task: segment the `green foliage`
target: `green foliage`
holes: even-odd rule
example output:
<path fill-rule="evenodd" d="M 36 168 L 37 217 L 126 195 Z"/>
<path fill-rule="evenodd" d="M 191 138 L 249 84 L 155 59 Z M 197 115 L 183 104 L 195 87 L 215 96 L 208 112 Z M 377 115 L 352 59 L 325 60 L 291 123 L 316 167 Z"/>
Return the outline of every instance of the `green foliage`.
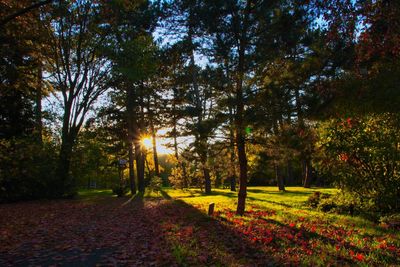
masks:
<path fill-rule="evenodd" d="M 369 115 L 357 118 L 337 119 L 330 120 L 320 125 L 319 130 L 319 138 L 317 145 L 320 153 L 317 168 L 321 173 L 333 176 L 338 186 L 358 199 L 363 209 L 368 211 L 385 212 L 398 211 L 400 208 L 399 198 L 400 194 L 400 176 L 399 172 L 400 156 L 400 116 L 396 114 L 383 113 L 385 114 Z"/>
<path fill-rule="evenodd" d="M 349 214 L 353 215 L 354 213 L 355 207 L 357 207 L 357 200 L 351 195 L 341 192 L 328 196 L 322 197 L 321 198 L 317 206 L 317 209 L 322 211 L 325 212 L 335 212 L 341 214 Z"/>
<path fill-rule="evenodd" d="M 148 189 L 153 192 L 157 193 L 161 190 L 162 184 L 163 183 L 162 178 L 158 176 L 153 176 L 155 177 L 152 177 L 148 186 Z"/>
<path fill-rule="evenodd" d="M 306 203 L 307 203 L 308 206 L 315 208 L 320 204 L 321 200 L 328 198 L 331 195 L 322 193 L 320 191 L 316 191 L 308 198 Z"/>
<path fill-rule="evenodd" d="M 10 139 L 12 140 L 0 139 L 0 202 L 5 202 L 21 200 L 25 200 L 39 198 L 47 198 L 58 197 L 53 193 L 59 184 L 54 175 L 54 167 L 56 163 L 56 158 L 55 147 L 51 144 L 44 143 L 43 147 L 29 139 Z"/>

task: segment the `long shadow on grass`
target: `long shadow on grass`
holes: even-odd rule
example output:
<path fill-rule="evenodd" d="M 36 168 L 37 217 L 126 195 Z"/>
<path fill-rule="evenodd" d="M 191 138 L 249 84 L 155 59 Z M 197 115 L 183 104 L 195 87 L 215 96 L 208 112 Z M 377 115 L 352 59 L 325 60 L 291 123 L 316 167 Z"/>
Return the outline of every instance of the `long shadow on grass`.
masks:
<path fill-rule="evenodd" d="M 166 202 L 160 209 L 165 211 L 165 218 L 173 218 L 170 222 L 175 226 L 171 228 L 174 234 L 169 239 L 179 259 L 185 258 L 185 264 L 192 265 L 207 265 L 223 263 L 230 265 L 234 263 L 241 263 L 245 265 L 276 265 L 321 264 L 321 258 L 317 255 L 327 255 L 326 259 L 322 260 L 322 264 L 353 265 L 358 263 L 357 255 L 366 255 L 372 252 L 380 258 L 385 260 L 389 264 L 399 264 L 397 258 L 376 250 L 372 247 L 360 248 L 348 241 L 343 241 L 349 234 L 349 229 L 330 225 L 326 222 L 316 225 L 317 231 L 311 231 L 312 221 L 308 222 L 308 227 L 296 227 L 268 218 L 259 217 L 255 218 L 248 213 L 245 218 L 257 221 L 250 233 L 246 233 L 246 226 L 238 225 L 237 217 L 226 219 L 221 217 L 211 218 L 190 205 L 180 200 Z M 269 229 L 273 235 L 273 242 L 269 244 L 263 244 L 262 238 Z M 291 253 L 298 253 L 303 259 L 299 262 L 288 256 Z M 310 245 L 316 242 L 323 244 L 322 248 L 314 248 Z M 165 191 L 161 194 L 167 199 L 172 199 Z M 310 251 L 314 255 L 313 259 L 306 254 Z M 195 229 L 192 234 L 190 226 Z M 202 261 L 198 259 L 208 259 L 208 261 Z M 255 237 L 259 241 L 253 242 Z M 238 217 L 239 223 L 242 218 Z M 304 247 L 305 241 L 308 245 Z M 178 217 L 173 216 L 178 213 Z M 337 247 L 341 252 L 337 252 Z"/>
<path fill-rule="evenodd" d="M 331 251 L 326 251 L 315 250 L 310 247 L 307 248 L 315 255 L 329 255 L 331 259 L 334 259 L 336 265 L 356 265 L 360 262 L 354 255 L 366 255 L 372 253 L 380 259 L 385 259 L 385 264 L 394 265 L 399 265 L 400 263 L 399 259 L 393 253 L 390 255 L 386 252 L 375 248 L 371 243 L 367 247 L 360 248 L 350 242 L 345 240 L 351 232 L 347 229 L 323 223 L 319 225 L 314 225 L 318 231 L 322 231 L 322 233 L 308 230 L 307 227 L 295 227 L 270 218 L 257 217 L 247 218 L 256 222 L 248 238 L 263 237 L 266 230 L 272 233 L 274 244 L 286 244 L 283 246 L 292 247 L 296 247 L 301 250 L 304 245 L 304 241 L 309 244 L 313 243 L 312 241 L 319 241 L 325 245 L 329 244 L 331 246 L 331 250 L 335 251 L 335 249 L 343 249 L 346 251 L 339 254 Z M 223 219 L 223 221 L 230 225 L 232 228 L 237 227 L 235 219 Z M 291 262 L 287 259 L 284 263 L 294 264 L 295 265 L 300 264 L 297 262 Z M 384 263 L 378 261 L 372 263 L 380 265 Z M 279 262 L 282 258 L 278 258 L 274 261 Z M 309 257 L 305 254 L 307 250 L 303 251 L 305 257 Z M 246 215 L 251 217 L 250 211 Z M 239 227 L 242 232 L 245 228 Z M 323 264 L 333 263 L 328 261 Z M 306 263 L 313 265 L 317 263 Z M 284 247 L 280 247 L 282 252 Z M 293 249 L 291 253 L 295 253 Z"/>
<path fill-rule="evenodd" d="M 246 191 L 253 193 L 273 194 L 284 195 L 294 195 L 292 196 L 300 195 L 298 196 L 311 195 L 312 193 L 312 191 L 310 192 L 303 191 L 305 192 L 297 191 L 286 190 L 284 191 L 269 190 L 263 189 L 249 189 Z"/>
<path fill-rule="evenodd" d="M 163 222 L 166 237 L 170 244 L 179 265 L 196 266 L 208 266 L 212 265 L 221 266 L 243 265 L 248 266 L 274 266 L 278 265 L 273 259 L 273 255 L 266 254 L 259 245 L 252 243 L 243 235 L 232 228 L 227 226 L 220 221 L 212 217 L 206 215 L 197 209 L 181 200 L 169 200 L 159 206 L 159 211 L 163 214 L 165 219 Z M 166 192 L 160 193 L 167 199 L 172 199 Z"/>
<path fill-rule="evenodd" d="M 229 198 L 236 198 L 237 196 L 237 192 L 230 192 L 212 191 L 212 192 L 207 194 L 204 192 L 196 189 L 196 190 L 194 193 L 189 190 L 187 191 L 191 194 L 187 196 L 180 196 L 174 197 L 174 199 L 178 199 L 191 198 L 209 196 L 225 196 Z M 164 191 L 161 192 L 163 192 L 166 194 L 168 194 Z"/>
<path fill-rule="evenodd" d="M 250 197 L 248 195 L 247 199 L 250 200 L 264 202 L 276 205 L 278 205 L 289 208 L 293 208 L 293 205 L 290 205 L 285 203 L 279 202 L 268 200 L 262 198 Z"/>

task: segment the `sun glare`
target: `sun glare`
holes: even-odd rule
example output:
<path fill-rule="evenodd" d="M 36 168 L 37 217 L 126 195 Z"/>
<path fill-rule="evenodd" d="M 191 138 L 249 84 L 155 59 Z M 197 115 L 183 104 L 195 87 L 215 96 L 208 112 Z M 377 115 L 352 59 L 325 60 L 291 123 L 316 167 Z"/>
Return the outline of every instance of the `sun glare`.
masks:
<path fill-rule="evenodd" d="M 150 138 L 146 138 L 148 137 L 142 139 L 142 143 L 145 147 L 147 149 L 151 149 L 153 145 L 152 144 L 152 139 Z"/>
<path fill-rule="evenodd" d="M 172 154 L 173 152 L 173 151 L 165 146 L 168 142 L 166 139 L 162 138 L 157 138 L 157 146 L 156 144 L 157 152 L 160 154 Z M 141 142 L 144 147 L 148 150 L 151 150 L 153 147 L 152 138 L 148 137 L 144 137 Z"/>

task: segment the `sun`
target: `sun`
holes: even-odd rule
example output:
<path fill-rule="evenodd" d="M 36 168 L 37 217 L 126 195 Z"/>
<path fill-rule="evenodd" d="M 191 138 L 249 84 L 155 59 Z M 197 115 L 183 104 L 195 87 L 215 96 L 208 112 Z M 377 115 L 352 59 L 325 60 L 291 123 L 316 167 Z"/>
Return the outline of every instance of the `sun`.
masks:
<path fill-rule="evenodd" d="M 173 152 L 171 149 L 167 147 L 168 145 L 168 140 L 164 138 L 157 138 L 156 141 L 156 148 L 158 153 L 161 154 L 172 154 Z M 153 145 L 152 138 L 150 137 L 144 137 L 141 139 L 141 143 L 143 147 L 147 150 L 151 150 L 153 149 Z"/>
<path fill-rule="evenodd" d="M 142 145 L 147 149 L 151 149 L 153 147 L 152 140 L 151 138 L 146 137 L 142 139 Z"/>

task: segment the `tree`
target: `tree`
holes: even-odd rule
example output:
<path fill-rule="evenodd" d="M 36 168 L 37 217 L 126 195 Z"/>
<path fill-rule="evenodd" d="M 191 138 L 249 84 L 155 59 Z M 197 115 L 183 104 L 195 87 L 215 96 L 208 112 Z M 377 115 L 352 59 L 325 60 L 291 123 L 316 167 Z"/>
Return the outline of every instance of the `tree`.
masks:
<path fill-rule="evenodd" d="M 180 67 L 182 67 L 178 83 L 184 88 L 185 94 L 185 117 L 191 122 L 186 124 L 186 134 L 193 136 L 195 140 L 191 145 L 193 148 L 193 152 L 197 154 L 200 162 L 204 180 L 204 186 L 206 194 L 211 193 L 211 189 L 210 170 L 207 163 L 208 159 L 208 141 L 211 129 L 209 121 L 206 117 L 210 110 L 207 110 L 209 106 L 209 102 L 211 98 L 207 92 L 209 88 L 208 84 L 201 81 L 201 67 L 196 64 L 196 56 L 201 48 L 199 40 L 205 38 L 204 31 L 201 31 L 198 16 L 199 7 L 197 1 L 175 1 L 166 5 L 164 10 L 166 15 L 165 22 L 167 30 L 164 29 L 166 35 L 176 37 L 177 41 L 173 48 L 179 50 L 180 56 L 182 63 Z"/>
<path fill-rule="evenodd" d="M 61 146 L 59 156 L 59 162 L 57 168 L 57 174 L 61 184 L 59 188 L 59 195 L 70 195 L 74 193 L 75 184 L 69 174 L 71 157 L 77 136 L 87 116 L 96 100 L 108 89 L 108 84 L 110 68 L 110 64 L 104 56 L 100 53 L 101 49 L 100 44 L 105 40 L 105 36 L 101 29 L 102 21 L 99 16 L 102 6 L 95 5 L 90 1 L 60 2 L 55 8 L 55 12 L 52 18 L 51 51 L 52 77 L 50 81 L 56 90 L 56 97 L 61 97 L 62 113 Z"/>
<path fill-rule="evenodd" d="M 156 50 L 153 40 L 150 34 L 154 27 L 155 19 L 155 6 L 151 5 L 148 1 L 142 1 L 137 3 L 115 2 L 111 7 L 111 19 L 113 23 L 109 25 L 111 34 L 106 51 L 108 58 L 112 61 L 113 87 L 120 92 L 120 96 L 124 98 L 124 102 L 123 107 L 125 111 L 125 116 L 127 131 L 126 139 L 129 159 L 129 170 L 130 184 L 132 195 L 136 192 L 135 176 L 134 171 L 134 162 L 136 159 L 136 168 L 138 183 L 138 188 L 140 192 L 144 191 L 145 154 L 142 148 L 142 140 L 145 136 L 145 111 L 147 107 L 146 98 L 149 93 L 150 88 L 145 85 L 148 78 L 152 76 L 157 65 L 155 58 Z"/>

